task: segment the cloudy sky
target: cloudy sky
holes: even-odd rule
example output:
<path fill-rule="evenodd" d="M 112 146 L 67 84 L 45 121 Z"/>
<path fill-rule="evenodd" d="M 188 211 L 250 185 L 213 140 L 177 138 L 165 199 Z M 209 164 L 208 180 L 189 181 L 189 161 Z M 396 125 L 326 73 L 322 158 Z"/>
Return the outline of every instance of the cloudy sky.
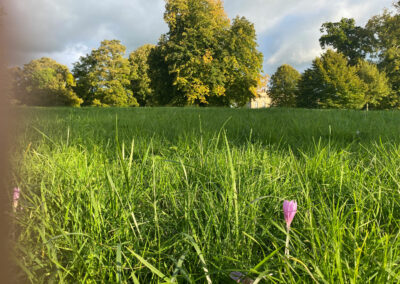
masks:
<path fill-rule="evenodd" d="M 44 56 L 50 57 L 70 67 L 83 55 L 98 47 L 102 39 L 119 39 L 126 46 L 129 52 L 146 43 L 156 44 L 161 34 L 167 32 L 167 27 L 163 20 L 164 6 L 164 0 L 11 0 L 5 7 L 6 14 L 5 25 L 8 31 L 9 39 L 13 53 L 10 59 L 12 65 L 20 65 L 34 59 Z M 269 74 L 273 73 L 279 65 L 286 63 L 292 65 L 301 71 L 308 67 L 313 59 L 321 53 L 318 40 L 320 36 L 320 27 L 323 22 L 330 21 L 338 21 L 342 17 L 354 17 L 359 25 L 364 25 L 371 16 L 381 13 L 385 7 L 391 7 L 392 0 L 224 0 L 224 7 L 229 17 L 244 16 L 254 23 L 257 32 L 259 48 L 264 54 L 264 71 Z"/>

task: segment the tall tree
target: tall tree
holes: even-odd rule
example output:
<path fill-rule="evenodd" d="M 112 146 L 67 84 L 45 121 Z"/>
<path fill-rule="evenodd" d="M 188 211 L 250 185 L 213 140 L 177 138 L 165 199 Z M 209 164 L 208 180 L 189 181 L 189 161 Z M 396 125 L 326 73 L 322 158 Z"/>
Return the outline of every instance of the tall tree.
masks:
<path fill-rule="evenodd" d="M 311 68 L 306 70 L 299 82 L 299 90 L 298 105 L 304 107 L 339 108 L 360 109 L 365 105 L 364 90 L 364 84 L 357 74 L 357 68 L 354 66 L 349 66 L 345 55 L 329 50 L 324 54 L 313 61 Z"/>
<path fill-rule="evenodd" d="M 375 45 L 375 52 L 378 59 L 378 65 L 380 69 L 386 73 L 393 90 L 392 99 L 393 100 L 391 104 L 396 107 L 400 107 L 400 1 L 393 5 L 397 8 L 397 13 L 391 13 L 386 9 L 383 14 L 372 17 L 368 22 L 366 27 L 374 34 L 378 44 Z"/>
<path fill-rule="evenodd" d="M 227 46 L 223 53 L 227 53 L 224 59 L 227 81 L 225 86 L 226 90 L 226 102 L 227 100 L 229 105 L 233 103 L 239 106 L 244 105 L 257 95 L 257 87 L 260 85 L 263 57 L 262 53 L 257 50 L 256 36 L 256 32 L 253 24 L 243 17 L 236 17 L 233 21 L 228 34 L 228 38 L 226 42 Z"/>
<path fill-rule="evenodd" d="M 23 68 L 13 68 L 11 71 L 13 75 L 13 89 L 15 96 L 15 98 L 23 104 L 37 106 L 79 106 L 83 101 L 74 93 L 73 88 L 75 85 L 75 79 L 66 66 L 60 64 L 49 58 L 44 57 L 37 60 L 33 60 L 27 64 L 25 64 Z"/>
<path fill-rule="evenodd" d="M 160 42 L 163 46 L 165 58 L 175 91 L 176 95 L 184 97 L 174 99 L 180 101 L 192 104 L 207 103 L 207 97 L 224 95 L 225 89 L 223 88 L 225 79 L 221 70 L 221 58 L 218 58 L 218 54 L 222 52 L 221 47 L 221 43 L 224 30 L 228 29 L 229 25 L 229 20 L 223 10 L 222 3 L 218 0 L 167 0 L 164 18 L 169 27 L 169 31 L 166 35 L 164 42 Z"/>
<path fill-rule="evenodd" d="M 185 97 L 173 84 L 173 75 L 169 71 L 169 66 L 166 60 L 167 56 L 166 49 L 166 40 L 165 35 L 162 35 L 158 45 L 150 51 L 148 62 L 149 62 L 149 71 L 148 73 L 151 81 L 150 86 L 154 91 L 153 99 L 153 103 L 157 105 L 184 105 L 188 102 Z"/>
<path fill-rule="evenodd" d="M 279 69 L 271 76 L 269 94 L 272 100 L 272 104 L 275 106 L 288 107 L 296 107 L 297 95 L 298 87 L 298 83 L 301 77 L 300 73 L 290 65 L 285 64 L 277 68 Z"/>
<path fill-rule="evenodd" d="M 370 30 L 364 28 L 356 25 L 354 19 L 350 18 L 343 18 L 338 22 L 327 22 L 323 24 L 320 30 L 323 34 L 319 40 L 322 48 L 333 47 L 337 51 L 345 55 L 352 65 L 356 65 L 359 59 L 364 59 L 366 55 L 372 52 L 375 41 L 373 34 Z"/>
<path fill-rule="evenodd" d="M 167 0 L 164 18 L 169 28 L 169 32 L 162 36 L 157 46 L 150 57 L 152 84 L 155 90 L 157 100 L 165 104 L 175 104 L 179 105 L 192 104 L 222 104 L 227 105 L 232 99 L 241 103 L 246 99 L 238 98 L 238 91 L 232 86 L 237 85 L 244 91 L 242 97 L 248 97 L 254 93 L 258 78 L 254 80 L 254 73 L 258 73 L 261 69 L 260 55 L 255 48 L 255 38 L 254 27 L 244 18 L 235 19 L 231 32 L 230 22 L 224 11 L 221 0 Z M 240 33 L 243 37 L 233 36 L 235 31 Z M 254 71 L 255 66 L 258 71 Z"/>
<path fill-rule="evenodd" d="M 364 94 L 366 109 L 372 108 L 376 109 L 383 108 L 388 108 L 393 106 L 393 99 L 390 95 L 392 91 L 390 87 L 388 79 L 384 72 L 380 72 L 375 64 L 360 60 L 357 66 L 357 73 L 360 78 L 364 83 Z"/>
<path fill-rule="evenodd" d="M 393 91 L 390 97 L 392 98 L 390 105 L 397 108 L 400 108 L 400 47 L 392 47 L 387 50 L 382 57 L 382 59 L 378 66 L 379 66 L 382 71 L 386 73 Z"/>
<path fill-rule="evenodd" d="M 104 40 L 98 49 L 93 50 L 90 54 L 80 58 L 80 61 L 74 65 L 73 73 L 77 81 L 77 92 L 84 100 L 84 105 L 115 106 L 138 106 L 137 100 L 133 96 L 130 78 L 131 71 L 128 59 L 124 58 L 126 47 L 122 45 L 119 40 Z"/>
<path fill-rule="evenodd" d="M 147 44 L 134 51 L 129 55 L 129 59 L 131 70 L 131 81 L 132 91 L 140 106 L 151 105 L 153 100 L 153 90 L 150 85 L 151 81 L 149 77 L 149 56 L 152 50 L 156 46 Z"/>

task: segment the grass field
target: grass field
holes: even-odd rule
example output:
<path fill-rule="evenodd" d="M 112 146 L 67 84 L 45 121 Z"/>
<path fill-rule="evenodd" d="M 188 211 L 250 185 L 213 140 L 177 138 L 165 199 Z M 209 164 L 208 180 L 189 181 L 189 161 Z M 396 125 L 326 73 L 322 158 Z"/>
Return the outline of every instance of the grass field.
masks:
<path fill-rule="evenodd" d="M 228 276 L 233 271 L 239 271 L 262 283 L 399 283 L 400 277 L 400 112 L 374 112 L 323 110 L 270 109 L 262 110 L 205 108 L 104 109 L 89 108 L 18 108 L 17 112 L 20 117 L 13 159 L 15 185 L 21 188 L 20 206 L 15 215 L 17 247 L 17 261 L 21 268 L 21 278 L 36 283 L 166 283 L 234 283 Z M 286 234 L 282 206 L 285 199 L 298 201 L 298 211 L 292 224 L 289 259 L 284 255 Z"/>

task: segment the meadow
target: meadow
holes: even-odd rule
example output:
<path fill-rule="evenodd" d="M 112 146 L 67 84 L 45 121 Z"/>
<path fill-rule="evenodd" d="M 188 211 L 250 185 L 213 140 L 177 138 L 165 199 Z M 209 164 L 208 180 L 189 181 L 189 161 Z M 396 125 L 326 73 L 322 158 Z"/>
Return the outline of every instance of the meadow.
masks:
<path fill-rule="evenodd" d="M 15 259 L 20 268 L 19 280 L 39 283 L 234 283 L 229 276 L 232 271 L 241 272 L 258 283 L 399 283 L 400 277 L 400 111 L 369 111 L 284 109 L 157 108 L 17 108 L 19 121 L 14 130 L 15 140 L 12 163 L 14 184 L 22 190 L 19 206 L 13 215 L 16 241 Z M 285 256 L 286 227 L 283 216 L 282 205 L 284 200 L 297 200 L 298 210 L 291 226 L 290 258 Z"/>

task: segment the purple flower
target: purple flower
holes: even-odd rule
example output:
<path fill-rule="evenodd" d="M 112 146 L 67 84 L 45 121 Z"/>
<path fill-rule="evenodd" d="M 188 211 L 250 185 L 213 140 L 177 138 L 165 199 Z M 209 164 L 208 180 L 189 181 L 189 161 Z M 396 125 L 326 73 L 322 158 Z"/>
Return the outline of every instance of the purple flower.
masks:
<path fill-rule="evenodd" d="M 20 197 L 20 189 L 17 187 L 14 188 L 13 197 L 13 205 L 14 213 L 17 209 L 18 205 L 18 201 Z"/>
<path fill-rule="evenodd" d="M 285 220 L 287 225 L 288 230 L 289 229 L 295 215 L 297 211 L 297 202 L 293 200 L 291 201 L 285 200 L 283 204 L 283 208 Z"/>
<path fill-rule="evenodd" d="M 16 188 L 15 186 L 13 194 L 13 199 L 14 201 L 18 201 L 20 196 L 20 190 L 17 186 Z"/>

